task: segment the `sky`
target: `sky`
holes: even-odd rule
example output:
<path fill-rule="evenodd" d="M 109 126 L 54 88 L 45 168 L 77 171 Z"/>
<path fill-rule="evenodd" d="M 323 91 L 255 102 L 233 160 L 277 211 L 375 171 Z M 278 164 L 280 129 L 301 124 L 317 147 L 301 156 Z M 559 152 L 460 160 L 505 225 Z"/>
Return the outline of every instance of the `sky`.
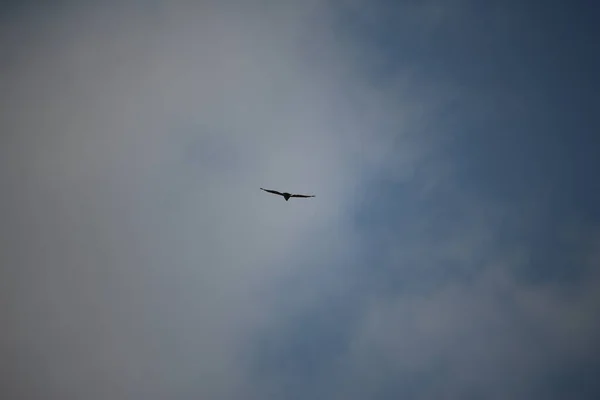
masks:
<path fill-rule="evenodd" d="M 600 54 L 597 50 L 599 8 L 590 1 L 548 2 L 451 0 L 162 1 L 130 2 L 104 1 L 2 2 L 0 15 L 0 397 L 8 399 L 494 399 L 597 399 L 600 391 L 600 193 L 595 172 L 600 171 Z M 284 199 L 259 191 L 259 187 L 317 195 L 309 199 Z"/>

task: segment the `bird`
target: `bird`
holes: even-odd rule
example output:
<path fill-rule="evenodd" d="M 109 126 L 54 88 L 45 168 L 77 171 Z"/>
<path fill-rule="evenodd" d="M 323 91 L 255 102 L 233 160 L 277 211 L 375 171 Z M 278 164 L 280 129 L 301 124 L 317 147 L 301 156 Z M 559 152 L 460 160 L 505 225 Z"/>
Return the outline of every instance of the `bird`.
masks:
<path fill-rule="evenodd" d="M 315 195 L 311 195 L 293 194 L 286 192 L 279 192 L 274 190 L 270 190 L 262 188 L 259 189 L 263 190 L 263 191 L 282 196 L 287 202 L 290 198 L 294 197 L 301 198 L 306 198 L 315 197 Z"/>

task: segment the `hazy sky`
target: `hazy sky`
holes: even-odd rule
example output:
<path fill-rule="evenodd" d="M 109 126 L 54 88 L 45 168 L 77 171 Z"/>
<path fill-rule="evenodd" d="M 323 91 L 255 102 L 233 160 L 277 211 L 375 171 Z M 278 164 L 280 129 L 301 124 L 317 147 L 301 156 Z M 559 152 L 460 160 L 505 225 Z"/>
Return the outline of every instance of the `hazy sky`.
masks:
<path fill-rule="evenodd" d="M 0 399 L 341 399 L 595 399 L 600 397 L 600 185 L 600 91 L 599 12 L 593 2 L 436 0 L 410 1 L 158 1 L 2 2 L 0 22 Z M 313 194 L 316 198 L 285 200 L 259 191 L 259 187 Z"/>

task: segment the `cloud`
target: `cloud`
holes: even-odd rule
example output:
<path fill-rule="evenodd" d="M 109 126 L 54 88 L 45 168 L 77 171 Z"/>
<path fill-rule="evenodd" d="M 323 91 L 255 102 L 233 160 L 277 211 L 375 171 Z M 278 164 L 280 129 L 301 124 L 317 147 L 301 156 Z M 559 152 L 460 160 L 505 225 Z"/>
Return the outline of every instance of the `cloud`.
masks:
<path fill-rule="evenodd" d="M 375 134 L 372 128 L 389 121 L 379 96 L 358 79 L 353 51 L 328 27 L 330 8 L 313 2 L 297 5 L 244 7 L 207 2 L 194 6 L 155 4 L 131 7 L 112 4 L 64 5 L 44 12 L 36 6 L 13 9 L 1 43 L 8 56 L 3 60 L 2 131 L 2 265 L 3 367 L 12 382 L 3 389 L 8 397 L 162 398 L 167 397 L 239 398 L 241 393 L 254 393 L 248 348 L 262 330 L 279 320 L 271 313 L 285 296 L 278 285 L 304 269 L 308 273 L 349 260 L 356 236 L 348 229 L 348 213 L 362 202 L 358 190 L 362 179 L 379 168 L 390 137 Z M 316 193 L 317 199 L 287 203 L 258 191 L 259 186 Z M 309 283 L 304 291 L 289 301 L 300 310 L 303 298 L 310 304 Z M 312 291 L 316 295 L 338 277 L 332 274 Z"/>
<path fill-rule="evenodd" d="M 342 384 L 349 393 L 361 393 L 365 396 L 382 396 L 403 393 L 413 398 L 485 396 L 491 398 L 526 398 L 541 393 L 554 398 L 562 397 L 551 377 L 564 375 L 563 368 L 571 368 L 582 363 L 591 364 L 598 350 L 595 336 L 599 328 L 596 321 L 598 279 L 592 275 L 589 282 L 577 292 L 565 292 L 559 285 L 531 286 L 516 282 L 501 265 L 495 265 L 468 282 L 461 280 L 425 293 L 384 296 L 376 296 L 368 308 L 350 345 L 349 357 L 340 361 L 340 368 L 352 369 Z M 568 388 L 572 394 L 576 391 L 585 396 L 587 386 Z M 595 268 L 597 263 L 588 267 Z"/>
<path fill-rule="evenodd" d="M 288 254 L 302 250 L 309 239 L 329 230 L 321 242 L 335 246 L 345 235 L 337 222 L 344 211 L 344 194 L 351 190 L 344 141 L 353 134 L 338 135 L 330 110 L 344 100 L 329 81 L 334 78 L 317 63 L 299 56 L 301 40 L 318 40 L 324 33 L 301 8 L 274 10 L 275 15 L 242 14 L 242 10 L 207 3 L 200 6 L 150 5 L 141 7 L 91 6 L 67 7 L 45 15 L 20 14 L 31 30 L 24 31 L 17 18 L 2 43 L 9 49 L 2 100 L 3 218 L 2 284 L 8 299 L 3 304 L 3 369 L 14 379 L 4 390 L 8 397 L 162 398 L 167 397 L 237 398 L 248 383 L 239 353 L 254 331 L 268 318 L 268 303 L 260 296 L 278 276 L 303 265 L 303 258 L 291 259 Z M 315 192 L 321 201 L 282 202 L 259 191 L 259 187 Z M 326 248 L 319 258 L 325 263 L 338 257 Z M 302 13 L 301 21 L 284 13 Z"/>
<path fill-rule="evenodd" d="M 467 1 L 454 8 L 437 2 L 381 9 L 379 4 L 349 1 L 334 4 L 313 1 L 273 5 L 266 2 L 203 2 L 197 6 L 166 3 L 64 5 L 42 13 L 37 6 L 12 9 L 0 40 L 6 55 L 0 63 L 3 79 L 0 100 L 0 181 L 3 187 L 0 265 L 1 368 L 11 381 L 2 389 L 7 397 L 56 398 L 393 398 L 558 397 L 592 381 L 565 373 L 594 367 L 597 297 L 597 229 L 569 204 L 540 200 L 540 194 L 554 194 L 566 174 L 538 180 L 532 191 L 525 182 L 553 163 L 553 141 L 522 139 L 528 116 L 544 113 L 508 84 L 478 85 L 489 64 L 466 72 L 463 56 L 487 43 L 498 47 L 506 26 L 517 30 L 520 21 L 509 8 L 482 15 L 497 31 L 485 40 L 470 16 L 478 15 Z M 287 202 L 259 191 L 259 187 L 315 193 L 317 198 Z M 385 42 L 390 26 L 397 27 L 395 39 Z M 452 47 L 439 47 L 440 37 L 451 38 Z"/>

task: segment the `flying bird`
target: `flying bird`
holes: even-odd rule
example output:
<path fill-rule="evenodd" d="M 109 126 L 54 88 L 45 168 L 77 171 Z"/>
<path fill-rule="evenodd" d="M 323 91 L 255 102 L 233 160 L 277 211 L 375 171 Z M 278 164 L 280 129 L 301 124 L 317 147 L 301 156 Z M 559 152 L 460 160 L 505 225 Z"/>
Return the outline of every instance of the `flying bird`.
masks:
<path fill-rule="evenodd" d="M 291 193 L 285 192 L 282 193 L 274 190 L 270 190 L 262 188 L 259 188 L 262 190 L 270 193 L 279 195 L 285 198 L 286 201 L 293 197 L 304 198 L 316 197 L 313 195 L 292 194 Z"/>

